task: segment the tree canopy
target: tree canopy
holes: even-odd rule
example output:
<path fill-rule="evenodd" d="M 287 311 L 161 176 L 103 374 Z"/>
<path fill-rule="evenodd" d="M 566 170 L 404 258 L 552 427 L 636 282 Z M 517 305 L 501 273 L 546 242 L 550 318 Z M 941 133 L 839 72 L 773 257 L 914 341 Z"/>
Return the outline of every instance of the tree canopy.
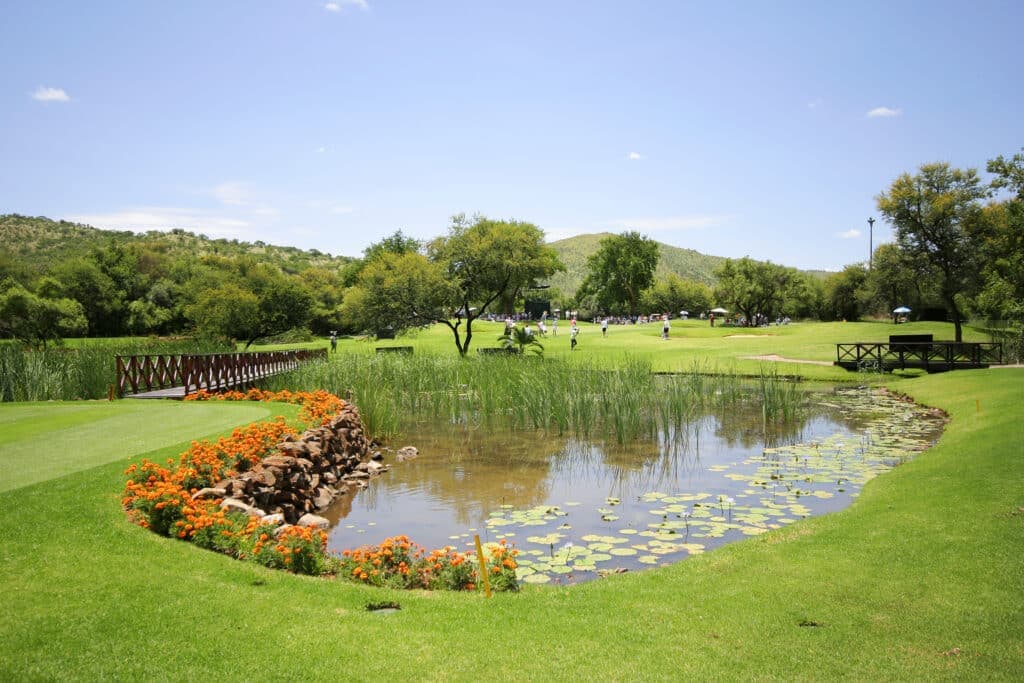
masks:
<path fill-rule="evenodd" d="M 383 321 L 396 332 L 431 323 L 442 323 L 451 330 L 457 350 L 463 356 L 469 351 L 472 338 L 472 323 L 502 297 L 518 292 L 562 268 L 554 251 L 544 244 L 543 233 L 533 224 L 516 221 L 495 221 L 479 215 L 469 220 L 461 213 L 453 218 L 447 234 L 428 243 L 425 254 L 407 251 L 400 254 L 385 250 L 366 264 L 355 285 L 346 294 L 343 309 L 349 322 L 361 329 L 379 330 Z"/>
<path fill-rule="evenodd" d="M 611 312 L 628 312 L 631 316 L 638 313 L 642 293 L 652 285 L 659 255 L 658 243 L 633 230 L 602 239 L 598 251 L 587 259 L 588 274 L 580 288 L 578 297 L 594 296 L 600 307 Z"/>
<path fill-rule="evenodd" d="M 919 256 L 930 266 L 938 279 L 940 296 L 954 322 L 956 342 L 962 341 L 962 313 L 958 296 L 967 293 L 976 281 L 979 270 L 979 248 L 971 239 L 971 233 L 981 218 L 981 201 L 988 193 L 974 169 L 954 169 L 947 163 L 923 164 L 916 175 L 903 174 L 894 181 L 889 189 L 877 197 L 878 210 L 894 226 L 899 247 L 912 257 Z"/>
<path fill-rule="evenodd" d="M 718 282 L 715 292 L 720 302 L 730 304 L 745 315 L 748 321 L 753 320 L 758 313 L 773 318 L 783 313 L 782 305 L 800 279 L 797 270 L 768 262 L 756 261 L 747 257 L 736 260 L 729 259 L 716 271 Z"/>

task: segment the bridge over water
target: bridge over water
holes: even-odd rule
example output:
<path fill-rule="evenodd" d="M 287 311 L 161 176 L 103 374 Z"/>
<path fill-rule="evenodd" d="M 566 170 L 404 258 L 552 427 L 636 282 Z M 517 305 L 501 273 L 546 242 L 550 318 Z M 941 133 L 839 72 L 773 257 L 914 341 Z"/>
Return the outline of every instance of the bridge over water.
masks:
<path fill-rule="evenodd" d="M 247 388 L 268 377 L 296 369 L 304 362 L 327 359 L 327 349 L 209 354 L 168 354 L 116 356 L 117 376 L 116 390 L 118 397 L 143 398 L 182 398 L 199 390 L 216 391 Z"/>

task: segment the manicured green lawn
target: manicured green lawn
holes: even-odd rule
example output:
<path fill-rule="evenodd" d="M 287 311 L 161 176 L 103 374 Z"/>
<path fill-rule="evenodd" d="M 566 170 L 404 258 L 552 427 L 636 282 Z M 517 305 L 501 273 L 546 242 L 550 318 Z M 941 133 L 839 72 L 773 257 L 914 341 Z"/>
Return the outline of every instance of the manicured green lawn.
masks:
<path fill-rule="evenodd" d="M 387 592 L 330 580 L 298 577 L 227 559 L 151 533 L 127 523 L 119 506 L 124 467 L 141 453 L 67 475 L 0 493 L 0 573 L 6 605 L 0 617 L 0 679 L 425 680 L 716 680 L 783 679 L 926 680 L 942 678 L 1024 680 L 1024 457 L 1024 369 L 961 372 L 898 381 L 899 389 L 950 413 L 952 420 L 939 446 L 870 483 L 853 507 L 661 568 L 564 588 L 532 588 L 488 601 L 477 595 Z M 367 613 L 366 603 L 397 599 L 404 609 L 387 615 Z M 176 456 L 181 443 L 148 453 L 152 459 Z M 95 433 L 96 443 L 117 449 L 115 434 Z M 178 439 L 183 443 L 211 429 L 198 427 Z M 7 444 L 0 444 L 0 463 L 7 458 Z M 200 403 L 200 412 L 221 407 Z"/>
<path fill-rule="evenodd" d="M 656 371 L 689 371 L 696 365 L 712 371 L 758 374 L 763 367 L 774 368 L 781 374 L 816 379 L 844 381 L 863 381 L 864 377 L 836 367 L 757 360 L 750 357 L 774 355 L 788 359 L 807 360 L 831 363 L 836 360 L 836 343 L 887 342 L 890 334 L 933 334 L 936 340 L 953 340 L 953 324 L 928 322 L 895 325 L 875 322 L 837 323 L 794 323 L 766 328 L 711 327 L 706 320 L 672 320 L 669 340 L 661 340 L 661 323 L 638 325 L 610 325 L 607 337 L 602 336 L 600 326 L 581 322 L 577 350 L 571 351 L 568 322 L 560 322 L 557 338 L 550 334 L 543 340 L 545 357 L 566 357 L 612 363 L 628 354 L 648 357 Z M 378 346 L 413 346 L 416 353 L 456 354 L 452 333 L 446 327 L 436 325 L 428 329 L 402 336 L 395 340 L 344 339 L 339 342 L 338 353 L 373 353 Z M 472 355 L 480 348 L 500 346 L 497 340 L 505 324 L 476 321 L 473 327 Z M 964 341 L 989 341 L 988 336 L 965 327 Z"/>
<path fill-rule="evenodd" d="M 114 461 L 122 461 L 125 457 L 178 443 L 192 435 L 208 433 L 268 418 L 276 406 L 256 403 L 221 403 L 210 405 L 137 400 L 116 402 L 88 401 L 68 403 L 0 403 L 0 491 L 12 489 Z"/>

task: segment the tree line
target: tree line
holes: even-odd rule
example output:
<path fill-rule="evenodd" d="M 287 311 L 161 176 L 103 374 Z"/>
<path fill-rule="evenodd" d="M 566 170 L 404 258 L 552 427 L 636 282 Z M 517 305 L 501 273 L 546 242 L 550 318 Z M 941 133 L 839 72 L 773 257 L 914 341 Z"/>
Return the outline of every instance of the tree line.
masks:
<path fill-rule="evenodd" d="M 361 259 L 333 259 L 314 251 L 300 258 L 298 249 L 284 249 L 287 258 L 271 259 L 247 249 L 204 250 L 173 248 L 169 237 L 161 233 L 94 244 L 84 253 L 67 254 L 43 267 L 31 267 L 10 248 L 0 249 L 0 334 L 39 345 L 68 336 L 170 335 L 184 333 L 252 342 L 285 333 L 325 336 L 332 331 L 389 335 L 436 323 L 446 326 L 460 355 L 470 351 L 474 322 L 482 316 L 520 311 L 539 285 L 565 268 L 536 224 L 454 215 L 445 235 L 421 243 L 399 231 L 366 249 Z M 632 230 L 605 238 L 588 259 L 583 283 L 573 295 L 547 292 L 551 309 L 578 310 L 581 316 L 696 313 L 721 305 L 748 319 L 784 317 L 835 320 L 887 315 L 900 304 L 954 321 L 958 341 L 966 316 L 1008 321 L 1019 329 L 1024 315 L 1024 153 L 989 160 L 990 182 L 983 183 L 976 169 L 956 169 L 945 163 L 924 164 L 915 174 L 904 173 L 876 198 L 879 212 L 894 228 L 897 241 L 877 247 L 869 264 L 856 263 L 823 277 L 751 258 L 725 259 L 715 272 L 714 287 L 674 275 L 655 278 L 659 244 Z"/>

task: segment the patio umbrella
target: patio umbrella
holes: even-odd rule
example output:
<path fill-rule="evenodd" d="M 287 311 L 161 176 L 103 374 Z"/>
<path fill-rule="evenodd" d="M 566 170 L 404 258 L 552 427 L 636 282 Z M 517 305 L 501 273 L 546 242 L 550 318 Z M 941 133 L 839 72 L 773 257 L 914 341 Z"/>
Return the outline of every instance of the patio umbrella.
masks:
<path fill-rule="evenodd" d="M 720 307 L 709 310 L 711 313 L 722 314 L 728 313 L 728 310 Z"/>
<path fill-rule="evenodd" d="M 911 312 L 910 308 L 903 306 L 901 306 L 894 309 L 892 313 L 899 314 L 905 314 Z"/>

